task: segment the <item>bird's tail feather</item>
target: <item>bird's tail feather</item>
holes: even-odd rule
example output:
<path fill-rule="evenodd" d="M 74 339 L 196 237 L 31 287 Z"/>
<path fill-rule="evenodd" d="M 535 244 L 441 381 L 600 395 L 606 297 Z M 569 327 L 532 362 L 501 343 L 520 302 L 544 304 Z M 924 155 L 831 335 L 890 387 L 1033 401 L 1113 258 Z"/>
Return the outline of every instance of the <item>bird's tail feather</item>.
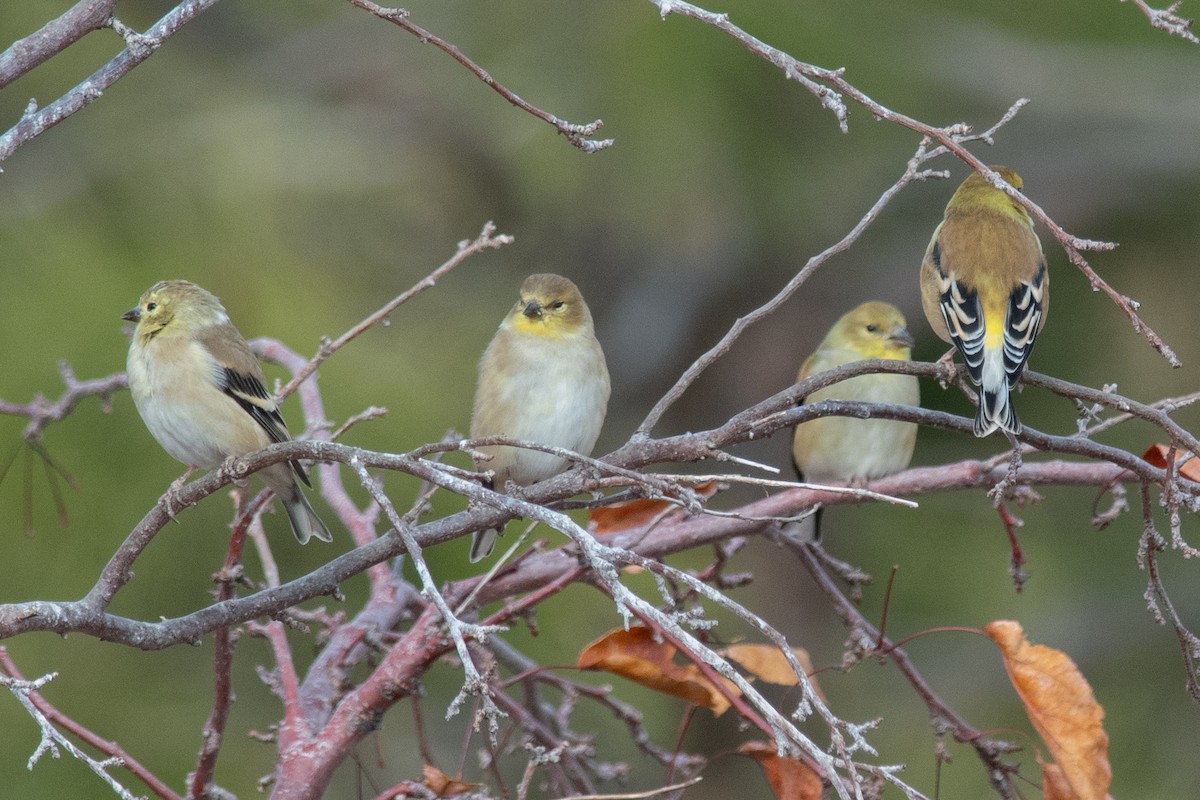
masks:
<path fill-rule="evenodd" d="M 313 537 L 325 542 L 332 542 L 332 535 L 319 517 L 315 513 L 304 494 L 296 487 L 294 498 L 283 499 L 283 505 L 288 516 L 294 534 L 301 545 L 305 544 Z"/>
<path fill-rule="evenodd" d="M 1019 434 L 1023 429 L 1011 401 L 1011 396 L 1006 383 L 997 388 L 981 387 L 978 407 L 974 425 L 974 434 L 978 437 L 984 437 L 998 429 L 1014 434 Z"/>
<path fill-rule="evenodd" d="M 819 505 L 812 513 L 800 520 L 783 524 L 780 529 L 781 534 L 786 538 L 797 543 L 810 543 L 815 544 L 821 542 L 821 521 L 824 508 Z"/>
<path fill-rule="evenodd" d="M 500 534 L 502 530 L 495 528 L 491 528 L 477 531 L 473 534 L 472 544 L 469 556 L 470 563 L 475 563 L 485 558 L 490 555 L 493 549 L 497 538 Z"/>

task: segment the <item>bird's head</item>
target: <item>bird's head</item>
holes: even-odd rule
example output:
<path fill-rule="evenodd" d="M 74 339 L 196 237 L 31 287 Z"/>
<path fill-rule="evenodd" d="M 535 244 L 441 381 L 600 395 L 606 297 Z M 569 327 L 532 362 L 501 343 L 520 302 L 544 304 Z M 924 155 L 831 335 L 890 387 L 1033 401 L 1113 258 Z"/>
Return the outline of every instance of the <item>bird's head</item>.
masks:
<path fill-rule="evenodd" d="M 219 300 L 205 289 L 185 280 L 166 280 L 156 284 L 142 295 L 136 306 L 123 314 L 121 318 L 135 323 L 134 336 L 136 341 L 144 345 L 165 331 L 183 333 L 206 327 L 227 323 L 229 319 Z"/>
<path fill-rule="evenodd" d="M 512 328 L 519 332 L 552 338 L 571 336 L 591 328 L 592 322 L 589 310 L 576 285 L 568 279 L 558 275 L 546 273 L 530 275 L 522 284 L 518 301 L 508 316 Z"/>
<path fill-rule="evenodd" d="M 877 358 L 910 360 L 914 339 L 907 330 L 905 316 L 894 306 L 886 302 L 872 301 L 860 305 L 843 316 L 835 325 L 830 334 L 831 339 L 846 343 L 864 358 Z"/>
<path fill-rule="evenodd" d="M 1026 209 L 1001 189 L 995 187 L 979 173 L 973 171 L 955 192 L 947 206 L 947 213 L 955 212 L 960 213 L 997 212 L 1030 224 L 1030 218 Z M 1023 180 L 1015 171 L 1003 166 L 991 165 L 990 169 L 994 171 L 1007 183 L 1019 191 L 1023 189 Z"/>

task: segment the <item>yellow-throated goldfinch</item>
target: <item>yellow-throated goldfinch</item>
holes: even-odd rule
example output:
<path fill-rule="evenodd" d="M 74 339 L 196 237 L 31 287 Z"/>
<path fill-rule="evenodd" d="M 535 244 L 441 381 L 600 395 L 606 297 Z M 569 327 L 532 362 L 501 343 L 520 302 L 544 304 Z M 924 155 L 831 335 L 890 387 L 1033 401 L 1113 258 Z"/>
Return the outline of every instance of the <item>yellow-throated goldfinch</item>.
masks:
<path fill-rule="evenodd" d="M 470 432 L 472 439 L 499 435 L 589 455 L 602 428 L 610 392 L 610 379 L 602 349 L 595 336 L 593 321 L 587 305 L 574 282 L 555 274 L 533 274 L 521 286 L 517 305 L 507 314 L 481 358 Z M 524 487 L 560 473 L 571 464 L 567 459 L 538 451 L 504 446 L 480 447 L 491 459 L 476 466 L 494 473 L 494 487 L 501 492 L 508 482 Z M 490 554 L 499 530 L 491 529 L 475 532 L 469 559 L 474 563 Z"/>
<path fill-rule="evenodd" d="M 966 364 L 972 382 L 981 388 L 974 428 L 975 436 L 985 436 L 998 428 L 1016 435 L 1023 429 L 1011 402 L 1011 391 L 1016 387 L 1048 312 L 1049 276 L 1041 244 L 1027 210 L 977 172 L 970 175 L 953 194 L 946 208 L 944 219 L 936 228 L 921 265 L 920 284 L 924 311 L 935 334 L 955 347 Z M 993 165 L 994 171 L 1015 189 L 1022 189 L 1022 178 L 1010 169 Z"/>
<path fill-rule="evenodd" d="M 214 468 L 228 458 L 252 453 L 270 444 L 290 439 L 275 401 L 265 387 L 261 366 L 216 296 L 195 284 L 178 279 L 155 283 L 122 318 L 136 323 L 127 358 L 128 379 L 134 402 L 149 431 L 169 455 L 191 467 Z M 331 542 L 330 532 L 313 511 L 295 479 L 311 485 L 299 462 L 273 464 L 258 473 L 284 505 L 295 536 L 303 544 L 312 537 Z"/>
<path fill-rule="evenodd" d="M 902 471 L 908 466 L 914 450 L 917 424 L 878 418 L 864 419 L 829 415 L 797 425 L 793 440 L 793 460 L 801 480 L 812 483 L 860 483 Z M 852 362 L 868 359 L 910 360 L 913 341 L 901 312 L 889 303 L 871 301 L 857 307 L 839 318 L 816 350 L 804 362 L 797 377 L 797 383 L 809 377 Z M 919 388 L 916 376 L 877 373 L 860 375 L 813 392 L 803 399 L 804 404 L 827 400 L 845 400 L 915 406 L 919 405 Z M 817 537 L 820 508 L 816 514 L 784 530 L 809 542 Z"/>

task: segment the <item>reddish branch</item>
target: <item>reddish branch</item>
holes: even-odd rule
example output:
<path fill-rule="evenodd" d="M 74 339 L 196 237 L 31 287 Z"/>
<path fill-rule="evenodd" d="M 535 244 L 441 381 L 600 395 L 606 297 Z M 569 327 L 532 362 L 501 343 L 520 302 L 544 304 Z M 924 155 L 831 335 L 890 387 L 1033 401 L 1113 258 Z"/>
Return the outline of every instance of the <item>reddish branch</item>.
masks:
<path fill-rule="evenodd" d="M 214 631 L 214 685 L 212 710 L 201 731 L 202 741 L 196 768 L 188 777 L 188 799 L 208 797 L 215 772 L 216 762 L 222 745 L 230 707 L 234 698 L 232 675 L 234 640 L 230 627 L 224 626 Z M 266 495 L 259 495 L 234 521 L 225 560 L 220 571 L 212 577 L 217 586 L 213 596 L 218 603 L 235 597 L 237 583 L 244 577 L 241 559 L 248 528 L 259 521 L 259 516 L 265 504 Z"/>

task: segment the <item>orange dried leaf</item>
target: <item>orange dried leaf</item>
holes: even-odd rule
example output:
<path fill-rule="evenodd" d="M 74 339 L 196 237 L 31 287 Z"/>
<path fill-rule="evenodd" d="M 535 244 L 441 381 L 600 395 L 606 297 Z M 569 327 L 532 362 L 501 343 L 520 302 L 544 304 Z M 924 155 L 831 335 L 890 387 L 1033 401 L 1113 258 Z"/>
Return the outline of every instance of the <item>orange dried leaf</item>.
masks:
<path fill-rule="evenodd" d="M 823 787 L 821 779 L 807 763 L 797 759 L 780 757 L 774 745 L 765 742 L 751 741 L 743 744 L 738 748 L 738 752 L 751 758 L 759 763 L 777 800 L 821 800 Z"/>
<path fill-rule="evenodd" d="M 677 504 L 663 500 L 639 498 L 596 508 L 589 511 L 589 530 L 594 534 L 600 534 L 642 528 L 656 521 L 683 516 L 686 512 Z M 693 490 L 701 498 L 708 498 L 714 495 L 718 488 L 718 483 L 714 481 L 696 486 Z"/>
<path fill-rule="evenodd" d="M 1031 721 L 1046 745 L 1077 800 L 1104 800 L 1112 777 L 1108 756 L 1108 738 L 1102 727 L 1103 709 L 1096 701 L 1090 686 L 1071 659 L 1061 651 L 1028 642 L 1019 623 L 1008 620 L 988 622 L 983 631 L 1000 647 L 1006 669 Z"/>
<path fill-rule="evenodd" d="M 794 686 L 799 683 L 795 673 L 782 652 L 775 645 L 757 644 L 736 644 L 721 650 L 722 655 L 737 662 L 748 672 L 767 682 L 779 685 Z M 806 673 L 820 695 L 820 690 L 816 683 L 813 666 L 809 654 L 803 648 L 793 647 L 791 651 Z"/>
<path fill-rule="evenodd" d="M 1042 760 L 1040 752 L 1036 758 L 1042 769 L 1042 780 L 1043 800 L 1077 800 L 1077 796 L 1071 787 L 1062 770 L 1058 765 L 1052 762 L 1047 763 Z"/>
<path fill-rule="evenodd" d="M 730 702 L 704 675 L 695 664 L 680 665 L 673 661 L 677 648 L 666 642 L 656 642 L 650 629 L 644 626 L 635 626 L 628 630 L 614 629 L 585 647 L 578 657 L 576 666 L 582 669 L 604 670 L 623 677 L 660 692 L 681 698 L 695 705 L 709 708 L 718 716 L 728 709 Z M 736 695 L 741 693 L 733 684 L 726 682 L 726 690 Z"/>
<path fill-rule="evenodd" d="M 451 778 L 432 765 L 424 764 L 423 769 L 422 783 L 440 798 L 446 798 L 460 795 L 479 787 L 482 784 L 462 782 Z"/>
<path fill-rule="evenodd" d="M 1156 444 L 1148 448 L 1141 458 L 1154 466 L 1165 469 L 1172 458 L 1179 474 L 1194 481 L 1200 482 L 1200 460 L 1191 452 L 1172 448 L 1162 444 Z"/>
<path fill-rule="evenodd" d="M 1037 760 L 1043 771 L 1042 787 L 1043 793 L 1043 800 L 1079 800 L 1079 796 L 1075 793 L 1060 766 L 1052 762 L 1044 762 L 1039 751 L 1037 755 Z M 1112 795 L 1106 794 L 1104 800 L 1113 800 Z"/>

